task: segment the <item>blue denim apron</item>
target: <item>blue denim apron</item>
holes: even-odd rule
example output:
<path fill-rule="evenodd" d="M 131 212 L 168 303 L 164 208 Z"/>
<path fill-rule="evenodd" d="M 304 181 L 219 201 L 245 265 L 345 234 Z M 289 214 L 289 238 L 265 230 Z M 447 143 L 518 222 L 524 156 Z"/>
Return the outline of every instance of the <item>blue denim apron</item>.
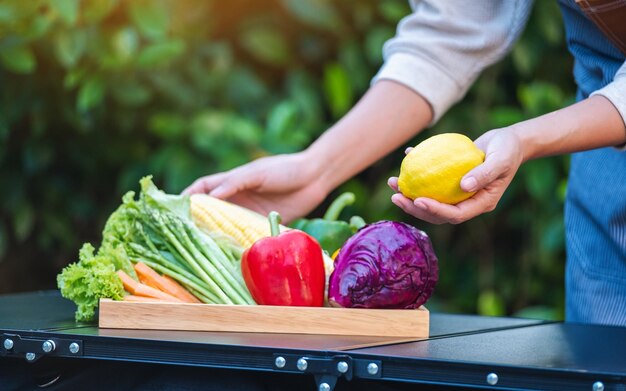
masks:
<path fill-rule="evenodd" d="M 566 321 L 573 322 L 593 323 L 626 326 L 626 153 L 613 148 L 602 148 L 595 150 L 572 154 L 565 210 L 567 264 L 566 269 Z M 575 59 L 574 76 L 578 87 L 577 100 L 587 98 L 592 92 L 610 83 L 618 69 L 625 62 L 625 57 L 582 12 L 573 0 L 559 0 L 564 20 L 568 47 Z"/>

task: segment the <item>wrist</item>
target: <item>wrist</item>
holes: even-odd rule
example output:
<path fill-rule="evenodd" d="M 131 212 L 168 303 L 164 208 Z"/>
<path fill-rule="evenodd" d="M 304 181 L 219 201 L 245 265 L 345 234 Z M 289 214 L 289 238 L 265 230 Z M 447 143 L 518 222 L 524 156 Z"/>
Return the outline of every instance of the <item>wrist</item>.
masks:
<path fill-rule="evenodd" d="M 305 174 L 311 182 L 315 182 L 318 189 L 325 198 L 334 188 L 332 178 L 334 170 L 332 168 L 334 165 L 330 158 L 330 154 L 322 148 L 315 147 L 315 143 L 306 149 L 298 153 L 299 154 Z"/>
<path fill-rule="evenodd" d="M 541 138 L 536 135 L 528 121 L 524 121 L 507 127 L 502 129 L 505 131 L 518 143 L 520 153 L 521 163 L 523 163 L 536 158 L 539 157 L 541 148 Z"/>

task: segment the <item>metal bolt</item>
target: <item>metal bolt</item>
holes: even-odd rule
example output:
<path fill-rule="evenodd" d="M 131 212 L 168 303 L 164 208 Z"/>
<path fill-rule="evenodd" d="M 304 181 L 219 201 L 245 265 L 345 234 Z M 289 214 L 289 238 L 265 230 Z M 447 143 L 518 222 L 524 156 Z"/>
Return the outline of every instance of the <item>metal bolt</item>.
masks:
<path fill-rule="evenodd" d="M 493 373 L 489 373 L 487 376 L 487 383 L 492 386 L 497 384 L 499 379 L 497 374 Z"/>
<path fill-rule="evenodd" d="M 378 365 L 375 363 L 369 363 L 367 367 L 367 372 L 371 375 L 375 375 L 378 373 L 379 369 Z"/>
<path fill-rule="evenodd" d="M 593 384 L 592 389 L 594 391 L 604 391 L 605 388 L 603 383 L 599 381 L 598 381 Z"/>
<path fill-rule="evenodd" d="M 55 350 L 56 347 L 55 342 L 51 340 L 48 340 L 42 343 L 42 349 L 45 353 L 49 353 Z"/>
<path fill-rule="evenodd" d="M 79 353 L 78 352 L 80 348 L 79 344 L 75 342 L 74 342 L 69 345 L 69 351 L 73 354 Z"/>
<path fill-rule="evenodd" d="M 275 366 L 278 368 L 284 368 L 286 364 L 286 360 L 284 357 L 280 356 L 275 359 Z"/>
<path fill-rule="evenodd" d="M 11 350 L 14 346 L 14 341 L 8 338 L 4 340 L 4 344 L 3 345 L 6 350 Z"/>
<path fill-rule="evenodd" d="M 337 368 L 338 372 L 342 373 L 346 373 L 347 372 L 349 368 L 348 363 L 344 361 L 341 361 L 337 363 Z"/>
<path fill-rule="evenodd" d="M 301 371 L 305 371 L 307 369 L 308 365 L 307 359 L 301 358 L 297 360 L 297 369 Z"/>
<path fill-rule="evenodd" d="M 30 352 L 28 353 L 26 353 L 25 357 L 27 361 L 34 361 L 36 357 L 36 355 L 34 353 Z"/>
<path fill-rule="evenodd" d="M 329 384 L 324 382 L 320 384 L 318 390 L 321 391 L 330 391 L 330 389 L 331 389 Z"/>

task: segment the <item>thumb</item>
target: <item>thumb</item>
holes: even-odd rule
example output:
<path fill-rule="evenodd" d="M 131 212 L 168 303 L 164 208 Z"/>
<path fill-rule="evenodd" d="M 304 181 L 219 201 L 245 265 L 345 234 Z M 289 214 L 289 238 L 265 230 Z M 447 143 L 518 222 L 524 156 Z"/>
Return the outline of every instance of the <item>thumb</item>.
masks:
<path fill-rule="evenodd" d="M 475 192 L 487 186 L 498 178 L 503 173 L 506 171 L 506 165 L 495 159 L 491 159 L 487 158 L 484 162 L 470 171 L 462 179 L 460 185 L 462 190 L 469 192 Z"/>

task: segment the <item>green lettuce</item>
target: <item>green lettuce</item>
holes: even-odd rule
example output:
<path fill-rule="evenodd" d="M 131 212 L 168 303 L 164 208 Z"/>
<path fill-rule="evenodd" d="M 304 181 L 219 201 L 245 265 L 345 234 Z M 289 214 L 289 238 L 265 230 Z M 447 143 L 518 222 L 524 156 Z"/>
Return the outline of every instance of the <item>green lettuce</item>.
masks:
<path fill-rule="evenodd" d="M 93 319 L 100 298 L 110 298 L 116 300 L 123 299 L 124 289 L 121 281 L 115 271 L 120 268 L 127 269 L 131 265 L 121 248 L 115 249 L 107 249 L 103 252 L 99 250 L 98 255 L 94 255 L 95 248 L 89 243 L 85 243 L 79 251 L 79 261 L 69 265 L 57 276 L 57 283 L 62 296 L 75 302 L 77 306 L 75 317 L 77 321 L 89 321 Z"/>

